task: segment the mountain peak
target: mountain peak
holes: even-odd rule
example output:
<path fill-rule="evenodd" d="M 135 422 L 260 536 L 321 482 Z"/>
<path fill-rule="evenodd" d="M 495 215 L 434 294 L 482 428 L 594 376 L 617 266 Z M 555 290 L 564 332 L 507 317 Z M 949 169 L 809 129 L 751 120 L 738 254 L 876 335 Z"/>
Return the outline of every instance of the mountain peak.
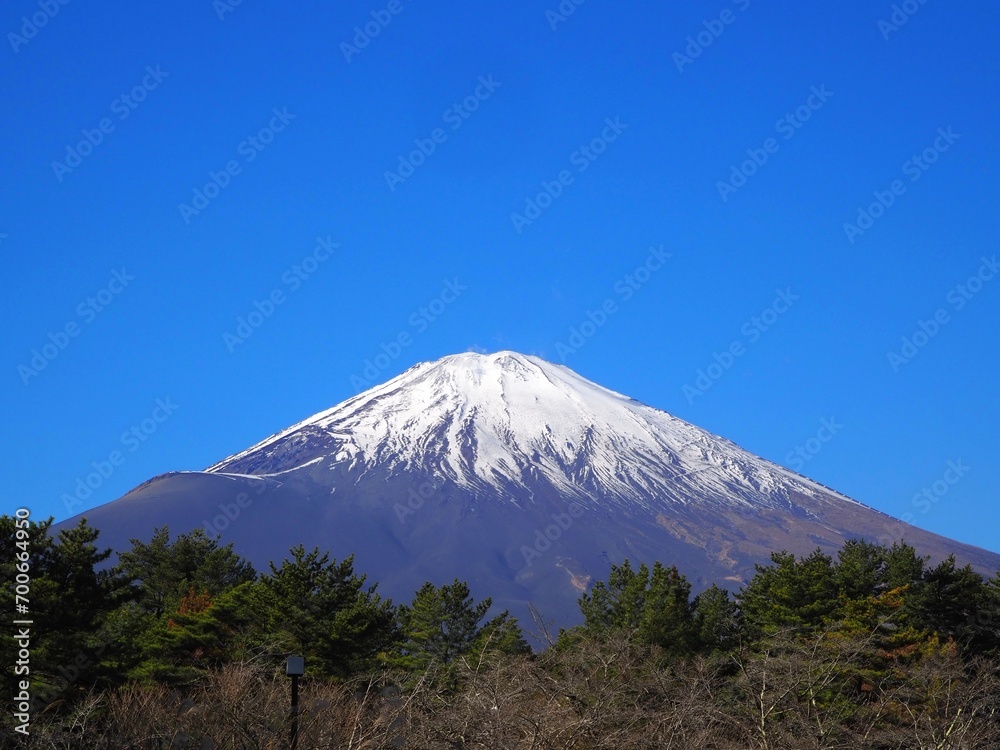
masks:
<path fill-rule="evenodd" d="M 818 547 L 831 555 L 851 537 L 889 543 L 902 538 L 936 560 L 951 554 L 985 572 L 998 569 L 1000 556 L 951 541 L 894 520 L 671 415 L 590 382 L 566 367 L 507 350 L 489 354 L 465 353 L 415 365 L 397 377 L 315 415 L 202 472 L 181 472 L 154 478 L 117 501 L 87 512 L 87 517 L 116 550 L 159 525 L 181 530 L 203 525 L 210 534 L 221 534 L 260 568 L 282 559 L 292 545 L 317 546 L 337 557 L 357 554 L 358 566 L 378 582 L 384 595 L 405 599 L 426 580 L 444 583 L 459 577 L 498 608 L 527 619 L 532 601 L 561 627 L 579 622 L 577 599 L 593 578 L 604 578 L 611 562 L 676 563 L 698 586 L 744 582 L 777 549 L 807 555 Z"/>
<path fill-rule="evenodd" d="M 276 475 L 306 465 L 344 471 L 406 473 L 436 482 L 451 482 L 484 498 L 519 504 L 541 495 L 559 494 L 590 508 L 618 504 L 649 510 L 667 504 L 714 503 L 732 506 L 762 505 L 785 508 L 792 493 L 829 495 L 829 490 L 686 422 L 589 381 L 564 366 L 509 350 L 488 354 L 467 352 L 416 365 L 389 381 L 314 416 L 210 468 L 209 472 Z"/>
<path fill-rule="evenodd" d="M 491 353 L 465 352 L 447 356 L 434 361 L 421 363 L 409 369 L 396 378 L 387 382 L 383 387 L 387 387 L 398 382 L 409 382 L 413 377 L 435 373 L 435 377 L 454 378 L 456 383 L 466 381 L 476 384 L 481 383 L 483 378 L 500 378 L 511 377 L 524 381 L 534 378 L 541 379 L 552 378 L 561 379 L 567 375 L 578 378 L 573 371 L 564 366 L 549 362 L 533 355 L 527 355 L 508 350 Z"/>

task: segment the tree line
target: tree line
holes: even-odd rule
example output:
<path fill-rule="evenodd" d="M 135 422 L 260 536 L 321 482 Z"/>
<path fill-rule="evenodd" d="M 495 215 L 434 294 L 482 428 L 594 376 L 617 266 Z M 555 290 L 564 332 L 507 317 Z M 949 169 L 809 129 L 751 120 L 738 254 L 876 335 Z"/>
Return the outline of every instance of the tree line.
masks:
<path fill-rule="evenodd" d="M 950 557 L 933 565 L 910 545 L 848 541 L 835 555 L 775 553 L 736 594 L 715 584 L 693 596 L 691 583 L 674 565 L 616 564 L 578 600 L 583 624 L 556 632 L 538 615 L 526 627 L 542 648 L 533 652 L 518 621 L 505 612 L 489 617 L 492 599 L 475 600 L 465 582 L 425 583 L 407 604 L 392 603 L 355 570 L 353 556 L 337 561 L 316 549 L 292 548 L 285 560 L 260 573 L 232 549 L 198 530 L 173 536 L 163 527 L 112 559 L 85 520 L 52 538 L 51 520 L 28 523 L 26 544 L 31 574 L 31 644 L 32 746 L 53 748 L 282 747 L 287 735 L 287 684 L 281 665 L 289 653 L 306 656 L 302 747 L 455 747 L 570 748 L 702 746 L 706 748 L 950 748 L 1000 746 L 1000 573 L 989 579 Z M 16 519 L 0 515 L 3 581 L 15 580 Z M 16 696 L 18 643 L 10 636 L 0 642 L 5 696 Z M 0 725 L 4 746 L 18 742 L 11 710 Z M 14 587 L 6 584 L 0 592 L 1 610 L 14 613 Z"/>

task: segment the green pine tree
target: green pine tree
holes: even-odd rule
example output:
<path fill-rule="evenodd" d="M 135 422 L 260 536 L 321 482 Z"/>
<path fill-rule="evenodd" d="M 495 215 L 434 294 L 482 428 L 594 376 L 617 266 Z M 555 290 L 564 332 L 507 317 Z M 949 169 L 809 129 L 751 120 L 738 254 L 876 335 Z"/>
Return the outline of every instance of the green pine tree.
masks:
<path fill-rule="evenodd" d="M 515 620 L 505 611 L 484 624 L 480 625 L 493 603 L 489 597 L 476 604 L 466 583 L 455 579 L 454 583 L 436 587 L 430 582 L 425 583 L 416 593 L 410 605 L 400 607 L 401 638 L 395 651 L 385 658 L 388 664 L 414 672 L 422 672 L 432 665 L 449 666 L 462 657 L 479 657 L 485 652 L 524 653 L 530 650 Z"/>
<path fill-rule="evenodd" d="M 233 551 L 233 544 L 219 546 L 217 540 L 209 538 L 201 528 L 179 536 L 171 543 L 168 527 L 162 527 L 155 530 L 149 544 L 132 538 L 132 549 L 119 555 L 119 568 L 137 587 L 136 595 L 139 606 L 157 616 L 176 607 L 191 587 L 206 591 L 213 596 L 241 583 L 255 579 L 256 573 L 248 562 Z"/>
<path fill-rule="evenodd" d="M 26 564 L 30 582 L 27 619 L 32 620 L 30 674 L 37 711 L 56 700 L 62 706 L 99 682 L 117 681 L 121 676 L 108 669 L 104 656 L 108 644 L 100 638 L 101 628 L 129 593 L 125 580 L 115 572 L 101 567 L 113 552 L 96 547 L 99 533 L 83 519 L 74 527 L 62 530 L 54 541 L 49 532 L 53 520 L 29 522 L 24 527 L 12 517 L 3 515 L 0 519 L 0 578 L 13 584 L 17 579 L 17 564 Z M 14 625 L 9 625 L 0 645 L 0 656 L 7 665 L 15 665 Z M 0 590 L 0 607 L 7 612 L 14 612 L 16 588 L 5 584 Z M 13 670 L 4 669 L 5 689 L 12 686 Z M 26 539 L 18 539 L 18 530 L 26 534 Z M 17 558 L 26 554 L 27 560 Z"/>
<path fill-rule="evenodd" d="M 667 567 L 656 561 L 651 571 L 643 562 L 635 571 L 627 559 L 622 565 L 612 565 L 607 583 L 599 581 L 578 599 L 585 625 L 577 632 L 570 631 L 563 635 L 563 644 L 567 645 L 572 639 L 584 635 L 601 637 L 614 632 L 625 634 L 637 643 L 660 646 L 668 655 L 678 656 L 693 653 L 697 643 L 697 627 L 690 597 L 691 585 L 675 566 Z"/>
<path fill-rule="evenodd" d="M 921 582 L 928 557 L 919 556 L 913 547 L 902 542 L 896 542 L 885 552 L 885 570 L 884 575 L 886 588 L 893 589 L 908 585 L 912 587 Z"/>
<path fill-rule="evenodd" d="M 598 581 L 593 585 L 590 592 L 582 595 L 579 600 L 579 605 L 584 618 L 584 628 L 588 633 L 596 635 L 611 630 L 639 631 L 649 586 L 649 570 L 645 564 L 641 564 L 638 570 L 633 570 L 629 561 L 625 560 L 620 566 L 612 564 L 608 582 Z"/>
<path fill-rule="evenodd" d="M 356 576 L 353 567 L 353 555 L 338 563 L 316 549 L 308 553 L 301 544 L 291 550 L 292 560 L 286 559 L 277 568 L 272 562 L 270 574 L 261 580 L 271 606 L 265 615 L 268 629 L 277 635 L 287 651 L 305 654 L 310 669 L 316 673 L 346 677 L 372 667 L 378 655 L 386 650 L 395 639 L 397 624 L 395 608 L 390 600 L 382 600 L 376 592 L 377 585 L 365 588 L 365 576 Z"/>
<path fill-rule="evenodd" d="M 638 642 L 658 646 L 670 656 L 683 656 L 691 654 L 696 648 L 696 627 L 693 608 L 690 598 L 691 585 L 675 566 L 666 567 L 657 561 L 653 567 L 643 605 L 639 626 L 636 635 Z"/>
<path fill-rule="evenodd" d="M 970 565 L 959 568 L 953 554 L 937 565 L 924 571 L 921 584 L 909 599 L 910 607 L 919 626 L 938 634 L 942 640 L 953 640 L 966 652 L 979 653 L 989 650 L 995 643 L 996 638 L 995 631 L 989 622 L 984 622 L 981 613 L 990 611 L 990 593 L 982 576 L 973 570 Z"/>
<path fill-rule="evenodd" d="M 810 632 L 817 630 L 839 617 L 841 603 L 838 593 L 838 583 L 832 559 L 818 550 L 798 561 L 790 552 L 772 553 L 772 565 L 756 567 L 756 574 L 739 595 L 741 613 L 749 635 L 754 638 L 788 629 Z"/>
<path fill-rule="evenodd" d="M 862 540 L 852 540 L 847 541 L 837 554 L 836 573 L 837 585 L 840 595 L 848 599 L 856 599 L 874 596 L 887 588 L 887 557 L 888 551 L 885 547 Z"/>
<path fill-rule="evenodd" d="M 710 587 L 694 598 L 693 607 L 697 647 L 701 652 L 709 654 L 727 651 L 738 644 L 740 623 L 737 605 L 730 597 L 729 591 L 713 583 Z"/>

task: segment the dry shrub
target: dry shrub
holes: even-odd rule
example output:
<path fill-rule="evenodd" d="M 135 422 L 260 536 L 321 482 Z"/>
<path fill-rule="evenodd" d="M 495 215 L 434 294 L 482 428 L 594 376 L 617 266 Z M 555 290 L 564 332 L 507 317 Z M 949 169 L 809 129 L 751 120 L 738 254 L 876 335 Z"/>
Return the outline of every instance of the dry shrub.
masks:
<path fill-rule="evenodd" d="M 305 678 L 300 685 L 300 749 L 484 750 L 739 750 L 755 748 L 854 750 L 917 748 L 948 750 L 1000 747 L 1000 676 L 996 662 L 965 664 L 947 653 L 920 663 L 889 683 L 874 685 L 855 701 L 837 701 L 824 707 L 853 652 L 833 654 L 790 639 L 762 651 L 745 651 L 711 662 L 704 659 L 668 661 L 657 648 L 638 646 L 624 637 L 581 642 L 566 651 L 552 649 L 536 657 L 491 656 L 430 669 L 414 682 L 412 675 L 386 673 L 344 684 Z M 216 750 L 274 750 L 288 746 L 290 684 L 284 674 L 245 664 L 231 665 L 210 674 L 203 684 L 185 693 L 160 686 L 133 685 L 86 699 L 47 725 L 44 715 L 34 725 L 34 748 L 41 750 Z"/>

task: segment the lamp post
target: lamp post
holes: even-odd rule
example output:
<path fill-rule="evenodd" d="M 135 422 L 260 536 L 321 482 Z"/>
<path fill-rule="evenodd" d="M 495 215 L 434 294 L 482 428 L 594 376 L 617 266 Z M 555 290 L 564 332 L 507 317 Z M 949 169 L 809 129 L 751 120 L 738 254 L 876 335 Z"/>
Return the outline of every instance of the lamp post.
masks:
<path fill-rule="evenodd" d="M 298 678 L 304 674 L 304 657 L 298 656 L 289 656 L 286 661 L 286 675 L 291 676 L 291 717 L 290 740 L 290 750 L 297 750 L 298 728 Z"/>

